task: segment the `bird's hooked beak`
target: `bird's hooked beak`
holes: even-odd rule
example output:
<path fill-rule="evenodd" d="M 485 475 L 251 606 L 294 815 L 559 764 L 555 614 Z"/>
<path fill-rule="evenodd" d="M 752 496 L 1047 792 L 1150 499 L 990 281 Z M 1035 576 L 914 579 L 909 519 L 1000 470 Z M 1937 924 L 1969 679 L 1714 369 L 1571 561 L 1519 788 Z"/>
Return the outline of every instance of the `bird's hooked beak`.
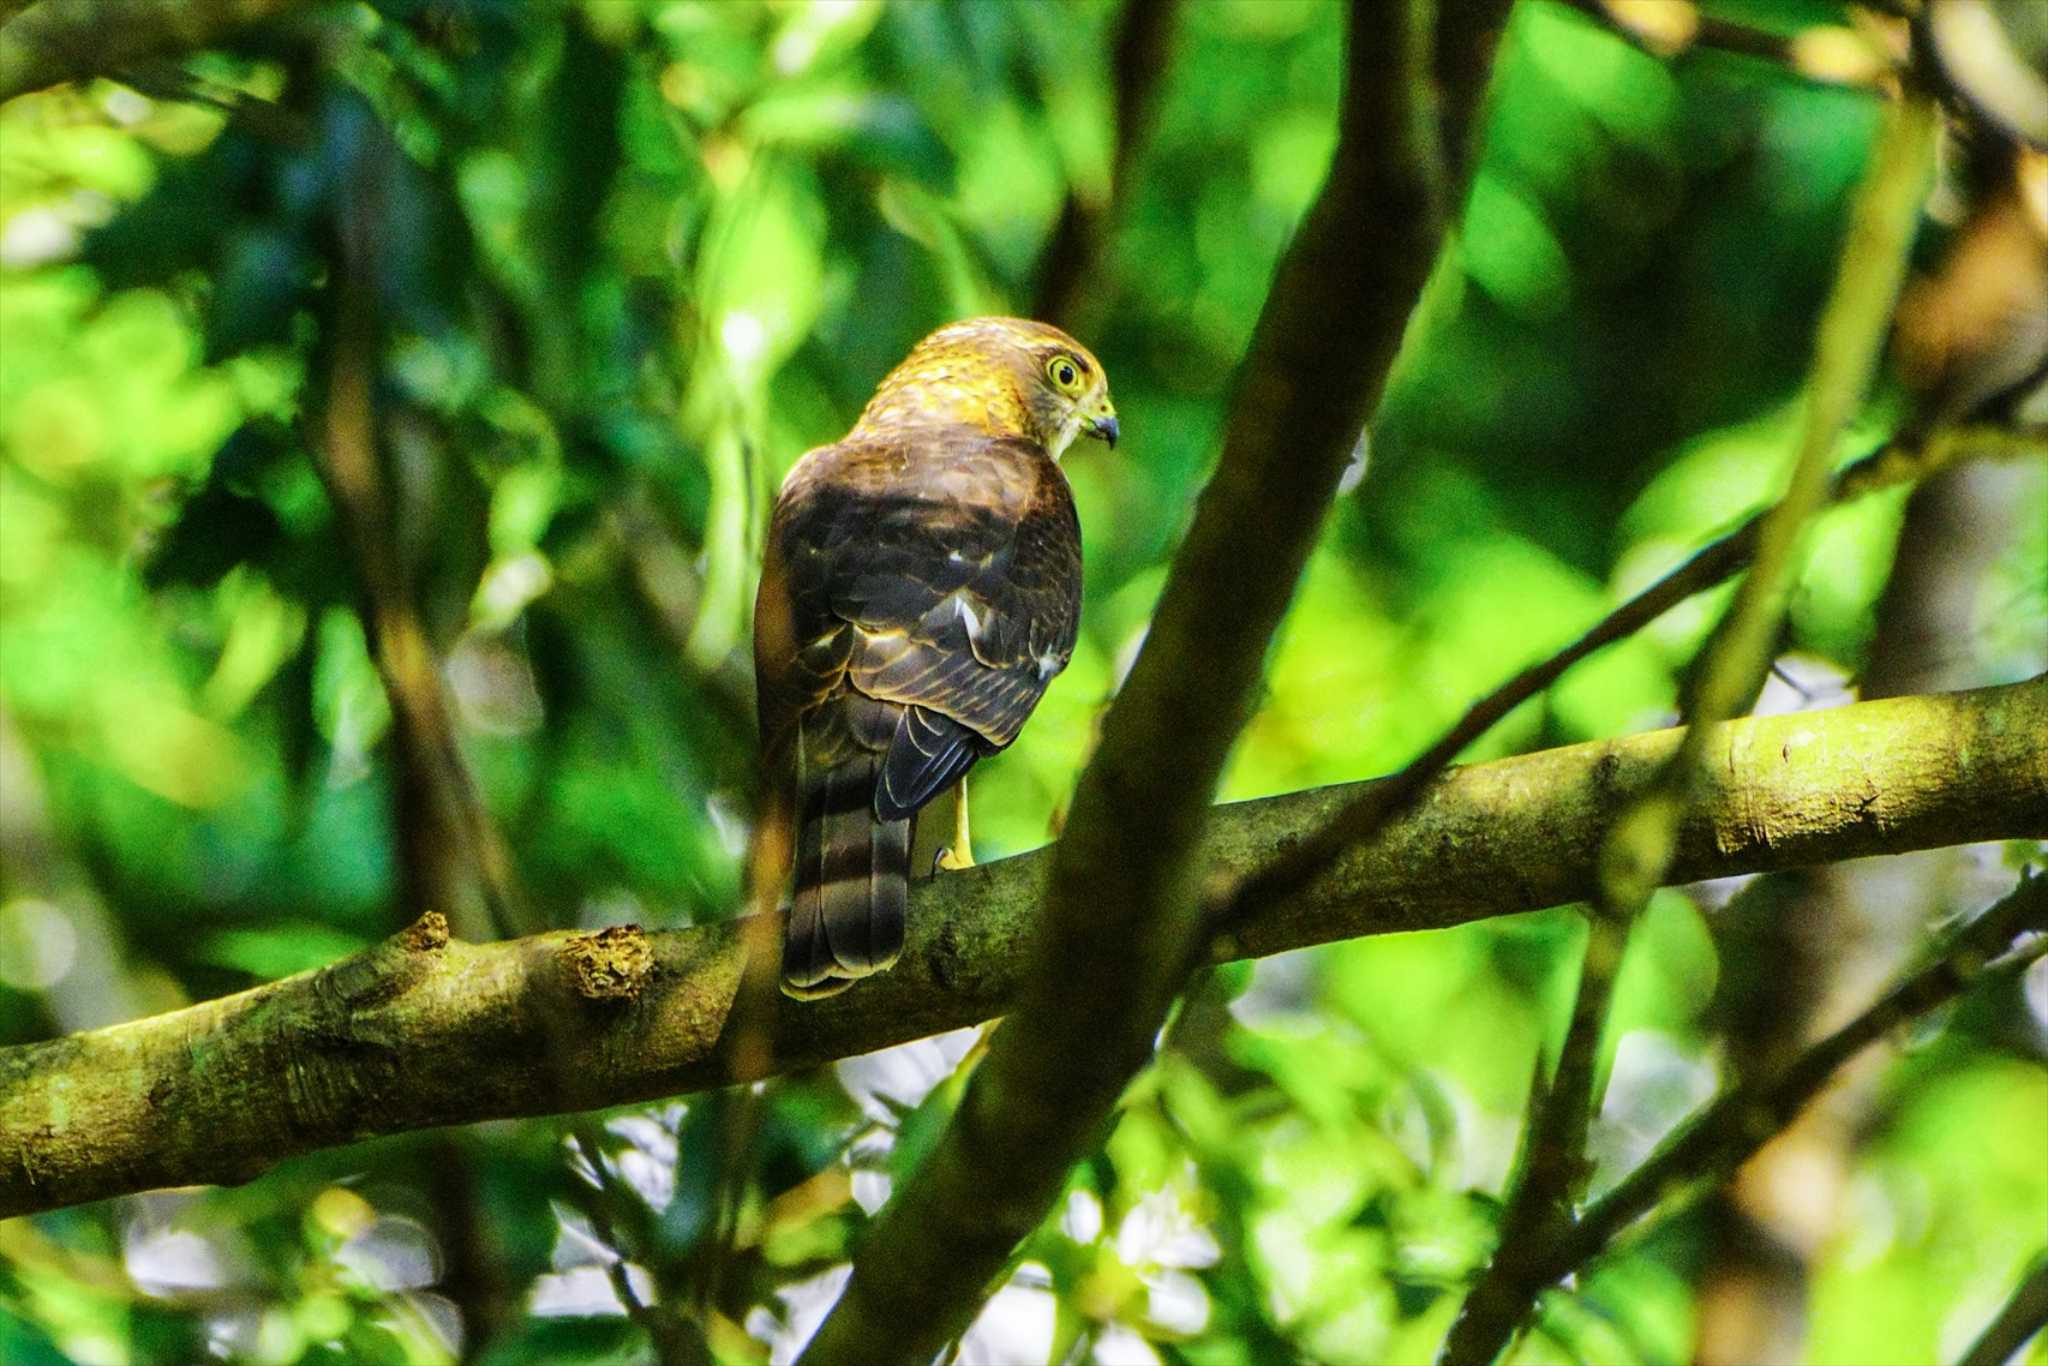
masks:
<path fill-rule="evenodd" d="M 1110 411 L 1090 418 L 1085 426 L 1092 436 L 1102 440 L 1112 448 L 1116 446 L 1120 433 L 1119 422 L 1114 412 Z"/>

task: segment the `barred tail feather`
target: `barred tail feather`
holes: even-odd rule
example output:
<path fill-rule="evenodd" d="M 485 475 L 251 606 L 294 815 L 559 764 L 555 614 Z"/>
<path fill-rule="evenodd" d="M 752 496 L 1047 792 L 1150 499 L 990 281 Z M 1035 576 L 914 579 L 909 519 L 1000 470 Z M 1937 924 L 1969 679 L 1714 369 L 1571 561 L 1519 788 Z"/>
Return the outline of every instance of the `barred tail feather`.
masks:
<path fill-rule="evenodd" d="M 844 991 L 854 980 L 886 969 L 896 961 L 903 947 L 910 851 L 910 820 L 877 821 L 872 808 L 880 762 L 864 759 L 804 774 L 800 780 L 794 890 L 783 961 L 783 991 L 802 1000 Z"/>

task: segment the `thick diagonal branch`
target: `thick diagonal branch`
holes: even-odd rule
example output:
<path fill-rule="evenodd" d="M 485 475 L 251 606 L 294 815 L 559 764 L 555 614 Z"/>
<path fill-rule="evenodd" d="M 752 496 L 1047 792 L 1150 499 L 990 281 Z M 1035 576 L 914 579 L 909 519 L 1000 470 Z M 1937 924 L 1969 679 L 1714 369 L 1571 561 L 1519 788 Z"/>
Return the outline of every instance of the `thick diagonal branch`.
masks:
<path fill-rule="evenodd" d="M 1039 1223 L 1118 1094 L 1147 1057 L 1199 930 L 1199 846 L 1216 782 L 1255 697 L 1265 656 L 1369 411 L 1376 403 L 1439 241 L 1435 152 L 1414 115 L 1424 49 L 1421 4 L 1352 0 L 1348 20 L 1346 81 L 1330 175 L 1278 269 L 1237 382 L 1219 462 L 1172 568 L 1143 650 L 1104 723 L 1102 742 L 1079 783 L 1047 883 L 1040 957 L 1012 1024 L 997 1037 L 939 1143 L 870 1229 L 844 1292 L 805 1355 L 829 1363 L 927 1361 L 966 1325 L 1015 1245 Z"/>
<path fill-rule="evenodd" d="M 0 1051 L 0 1217 L 167 1185 L 246 1180 L 290 1156 L 378 1135 L 479 1120 L 570 1111 L 709 1089 L 743 1078 L 792 1071 L 994 1017 L 1016 1001 L 1053 851 L 1042 851 L 914 885 L 908 951 L 894 970 L 826 1003 L 780 1005 L 770 1047 L 743 1073 L 733 1067 L 725 1025 L 744 959 L 743 921 L 669 932 L 555 933 L 484 946 L 448 939 L 431 921 L 335 966 L 157 1017 Z M 2023 684 L 1737 722 L 1718 729 L 1708 750 L 1712 778 L 1683 827 L 1670 877 L 1679 882 L 2048 831 L 2048 677 Z M 1413 809 L 1289 898 L 1261 908 L 1212 950 L 1217 960 L 1259 956 L 1360 935 L 1436 928 L 1579 900 L 1591 894 L 1601 834 L 1675 751 L 1678 732 L 1665 731 L 1453 769 Z M 1216 808 L 1198 855 L 1219 868 L 1254 867 L 1319 826 L 1367 785 L 1355 784 Z"/>

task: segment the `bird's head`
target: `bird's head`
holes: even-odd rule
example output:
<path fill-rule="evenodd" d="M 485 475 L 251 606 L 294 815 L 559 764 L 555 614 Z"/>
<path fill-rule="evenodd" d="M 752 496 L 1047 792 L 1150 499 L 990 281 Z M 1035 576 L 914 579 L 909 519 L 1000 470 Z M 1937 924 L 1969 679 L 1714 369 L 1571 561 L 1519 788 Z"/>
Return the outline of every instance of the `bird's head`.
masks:
<path fill-rule="evenodd" d="M 1022 319 L 987 316 L 948 324 L 927 336 L 883 382 L 862 416 L 861 426 L 868 429 L 923 421 L 964 422 L 995 435 L 1020 437 L 1034 442 L 1056 461 L 1078 435 L 1089 434 L 1114 444 L 1120 431 L 1103 367 L 1086 348 L 1055 326 Z"/>

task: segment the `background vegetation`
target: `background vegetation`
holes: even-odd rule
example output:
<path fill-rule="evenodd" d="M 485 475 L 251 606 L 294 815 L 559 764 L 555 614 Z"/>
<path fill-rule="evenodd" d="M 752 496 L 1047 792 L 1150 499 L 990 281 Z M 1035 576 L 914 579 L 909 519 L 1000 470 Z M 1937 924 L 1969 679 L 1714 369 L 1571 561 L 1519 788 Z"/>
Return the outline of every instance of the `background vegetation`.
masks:
<path fill-rule="evenodd" d="M 0 114 L 0 1041 L 19 1042 L 149 1014 L 334 960 L 442 904 L 468 939 L 549 926 L 684 925 L 732 915 L 753 788 L 748 608 L 767 500 L 794 458 L 843 431 L 880 374 L 930 327 L 967 313 L 1054 311 L 1104 359 L 1127 436 L 1068 461 L 1087 540 L 1087 614 L 1072 666 L 975 794 L 983 858 L 1045 843 L 1161 586 L 1278 255 L 1320 182 L 1334 142 L 1342 15 L 1326 0 L 1192 0 L 1165 11 L 1150 127 L 1118 129 L 1115 3 L 387 0 L 305 8 L 191 60 L 12 100 Z M 1222 794 L 1236 799 L 1355 779 L 1400 765 L 1513 668 L 1545 653 L 1780 487 L 1795 442 L 1798 383 L 1880 112 L 1878 97 L 1714 50 L 1663 62 L 1567 4 L 1527 0 L 1503 37 L 1471 186 L 1384 403 L 1302 587 Z M 620 1299 L 690 1306 L 721 1357 L 788 1357 L 828 1306 L 864 1224 L 957 1102 L 962 1033 L 770 1084 L 727 1225 L 721 1096 L 604 1115 L 598 1152 L 566 1142 L 562 1121 L 507 1122 L 383 1141 L 295 1161 L 241 1188 L 151 1194 L 0 1225 L 0 1356 L 10 1361 L 613 1360 L 654 1351 L 662 1332 Z M 1282 956 L 1208 983 L 961 1350 L 961 1360 L 1426 1360 L 1486 1255 L 1538 1053 L 1561 1035 L 1582 932 L 1560 911 Z M 2048 979 L 2041 968 L 1927 1027 L 1859 1092 L 1802 1262 L 1805 1355 L 1820 1362 L 1952 1358 L 2048 1242 Z M 1716 916 L 1736 887 L 1660 893 L 1631 942 L 1604 1048 L 1596 1191 L 1717 1086 L 1772 954 Z M 1545 1305 L 1515 1361 L 1687 1360 L 1712 1322 L 1735 1215 L 1719 1205 L 1661 1226 Z M 1836 703 L 1868 673 L 1906 501 L 1904 489 L 1825 513 L 1804 543 L 1773 709 Z M 1950 684 L 2016 681 L 2048 668 L 2048 484 L 2037 464 L 2005 470 L 1939 664 Z M 1476 757 L 1661 726 L 1725 597 L 1712 594 L 1588 662 L 1481 742 Z M 459 751 L 496 833 L 422 806 L 401 738 L 409 704 L 365 642 L 407 619 L 430 641 Z M 359 507 L 306 424 L 348 354 L 337 279 L 374 300 L 381 479 Z M 1934 889 L 1880 868 L 1860 895 L 1903 903 L 1866 947 L 1865 993 L 1939 925 L 2007 890 L 2029 847 L 1969 850 Z M 1727 3 L 1715 11 L 1785 32 L 1849 20 L 1832 2 Z M 1888 387 L 1842 451 L 1876 446 L 1906 410 Z"/>

